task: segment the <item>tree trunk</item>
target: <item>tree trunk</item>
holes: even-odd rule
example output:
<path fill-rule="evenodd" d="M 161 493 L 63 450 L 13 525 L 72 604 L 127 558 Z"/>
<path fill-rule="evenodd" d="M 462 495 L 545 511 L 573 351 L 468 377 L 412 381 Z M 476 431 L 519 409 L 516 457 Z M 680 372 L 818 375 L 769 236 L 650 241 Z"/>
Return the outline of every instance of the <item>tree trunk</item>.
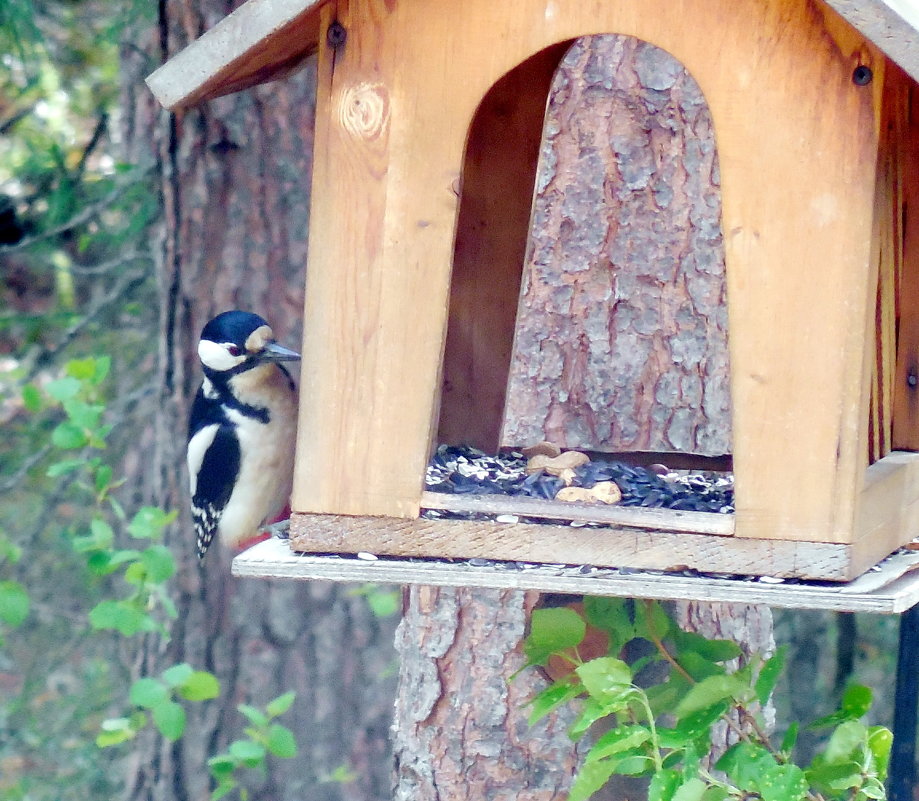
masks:
<path fill-rule="evenodd" d="M 674 59 L 659 49 L 627 37 L 599 36 L 578 40 L 565 57 L 553 83 L 546 120 L 502 435 L 504 444 L 527 444 L 546 438 L 566 446 L 596 449 L 682 451 L 713 455 L 730 452 L 730 419 L 723 247 L 720 232 L 720 196 L 712 123 L 698 87 Z M 534 599 L 522 593 L 422 588 L 410 591 L 398 639 L 401 667 L 396 719 L 396 799 L 484 798 L 551 799 L 564 796 L 579 757 L 565 733 L 571 711 L 563 708 L 537 729 L 528 729 L 525 699 L 546 685 L 535 670 L 511 678 L 521 663 L 520 644 Z M 771 616 L 765 607 L 679 604 L 681 621 L 709 636 L 730 636 L 748 652 L 771 649 Z M 637 798 L 635 782 L 612 783 L 594 798 L 615 801 Z"/>
<path fill-rule="evenodd" d="M 400 684 L 394 728 L 396 763 L 394 801 L 563 801 L 577 762 L 577 752 L 566 733 L 575 718 L 569 707 L 531 727 L 527 724 L 526 702 L 545 684 L 535 671 L 526 671 L 513 681 L 507 680 L 525 664 L 520 645 L 537 594 L 511 591 L 411 587 L 407 592 L 406 612 L 396 638 L 401 660 Z"/>
<path fill-rule="evenodd" d="M 658 48 L 630 37 L 602 36 L 577 41 L 562 60 L 550 93 L 509 383 L 502 443 L 519 447 L 547 439 L 564 447 L 611 451 L 673 451 L 714 456 L 731 452 L 728 335 L 719 177 L 711 116 L 699 87 L 678 61 Z"/>
<path fill-rule="evenodd" d="M 200 568 L 196 561 L 183 463 L 187 413 L 201 373 L 194 351 L 201 328 L 213 314 L 233 307 L 255 311 L 270 321 L 280 341 L 298 348 L 306 255 L 315 83 L 313 64 L 287 80 L 227 97 L 174 117 L 158 110 L 139 79 L 233 10 L 217 0 L 161 1 L 158 31 L 149 44 L 152 58 L 146 61 L 134 50 L 125 50 L 125 92 L 131 96 L 124 119 L 125 146 L 135 158 L 155 158 L 160 169 L 164 217 L 158 231 L 160 315 L 158 379 L 159 395 L 150 415 L 152 426 L 138 458 L 147 475 L 147 499 L 181 512 L 168 538 L 177 559 L 178 616 L 168 641 L 150 637 L 134 667 L 149 676 L 180 660 L 216 673 L 224 689 L 218 701 L 190 706 L 186 735 L 173 745 L 148 732 L 130 768 L 129 799 L 204 800 L 210 792 L 206 760 L 242 734 L 246 722 L 235 709 L 240 702 L 261 705 L 288 689 L 297 690 L 298 700 L 282 721 L 297 733 L 300 751 L 296 759 L 275 761 L 266 777 L 252 776 L 250 799 L 331 801 L 384 798 L 390 788 L 389 730 L 394 684 L 390 669 L 395 656 L 392 645 L 395 621 L 375 619 L 363 598 L 350 595 L 346 586 L 232 579 L 229 572 L 231 554 L 218 547 Z"/>

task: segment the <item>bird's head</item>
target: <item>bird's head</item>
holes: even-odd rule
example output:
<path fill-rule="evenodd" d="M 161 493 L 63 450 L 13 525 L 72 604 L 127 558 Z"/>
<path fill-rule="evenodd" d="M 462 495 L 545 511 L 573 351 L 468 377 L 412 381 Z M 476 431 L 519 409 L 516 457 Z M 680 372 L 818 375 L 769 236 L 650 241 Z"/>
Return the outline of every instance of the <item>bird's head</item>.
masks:
<path fill-rule="evenodd" d="M 198 346 L 198 354 L 206 372 L 214 376 L 230 377 L 267 363 L 300 360 L 300 354 L 276 343 L 271 326 L 261 317 L 252 313 L 236 310 L 231 310 L 220 314 L 209 321 L 203 328 Z"/>

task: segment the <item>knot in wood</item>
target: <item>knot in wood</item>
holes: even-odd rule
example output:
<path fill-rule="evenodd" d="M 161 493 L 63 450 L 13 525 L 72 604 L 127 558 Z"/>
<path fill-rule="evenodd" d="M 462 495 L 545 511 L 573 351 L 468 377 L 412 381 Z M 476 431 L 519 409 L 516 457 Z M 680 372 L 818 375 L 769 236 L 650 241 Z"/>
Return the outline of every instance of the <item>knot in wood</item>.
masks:
<path fill-rule="evenodd" d="M 340 121 L 343 128 L 356 138 L 371 140 L 381 137 L 387 128 L 390 114 L 388 93 L 382 84 L 361 83 L 344 90 L 340 103 Z"/>

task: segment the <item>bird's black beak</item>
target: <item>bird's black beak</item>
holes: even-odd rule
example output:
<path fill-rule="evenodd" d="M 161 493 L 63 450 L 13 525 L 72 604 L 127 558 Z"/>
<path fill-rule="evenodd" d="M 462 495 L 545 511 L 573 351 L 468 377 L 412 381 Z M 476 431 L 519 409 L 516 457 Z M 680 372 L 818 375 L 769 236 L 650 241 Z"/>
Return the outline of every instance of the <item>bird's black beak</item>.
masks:
<path fill-rule="evenodd" d="M 276 343 L 273 342 L 266 345 L 263 350 L 259 355 L 259 360 L 276 362 L 293 361 L 301 360 L 300 354 Z"/>

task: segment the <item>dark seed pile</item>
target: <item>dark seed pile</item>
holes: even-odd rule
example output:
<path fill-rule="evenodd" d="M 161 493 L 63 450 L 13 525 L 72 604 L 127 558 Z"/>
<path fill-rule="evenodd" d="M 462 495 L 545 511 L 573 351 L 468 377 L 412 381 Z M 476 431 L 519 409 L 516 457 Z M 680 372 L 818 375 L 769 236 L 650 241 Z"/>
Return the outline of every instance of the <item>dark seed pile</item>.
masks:
<path fill-rule="evenodd" d="M 589 488 L 602 481 L 614 481 L 622 492 L 621 506 L 664 508 L 676 510 L 723 513 L 734 513 L 733 475 L 726 473 L 655 470 L 614 461 L 592 461 L 576 468 L 573 486 Z M 542 471 L 530 475 L 526 473 L 526 460 L 519 451 L 492 457 L 472 447 L 440 445 L 432 458 L 426 473 L 426 490 L 455 494 L 495 494 L 513 496 L 525 496 L 552 500 L 565 484 L 563 480 Z"/>

